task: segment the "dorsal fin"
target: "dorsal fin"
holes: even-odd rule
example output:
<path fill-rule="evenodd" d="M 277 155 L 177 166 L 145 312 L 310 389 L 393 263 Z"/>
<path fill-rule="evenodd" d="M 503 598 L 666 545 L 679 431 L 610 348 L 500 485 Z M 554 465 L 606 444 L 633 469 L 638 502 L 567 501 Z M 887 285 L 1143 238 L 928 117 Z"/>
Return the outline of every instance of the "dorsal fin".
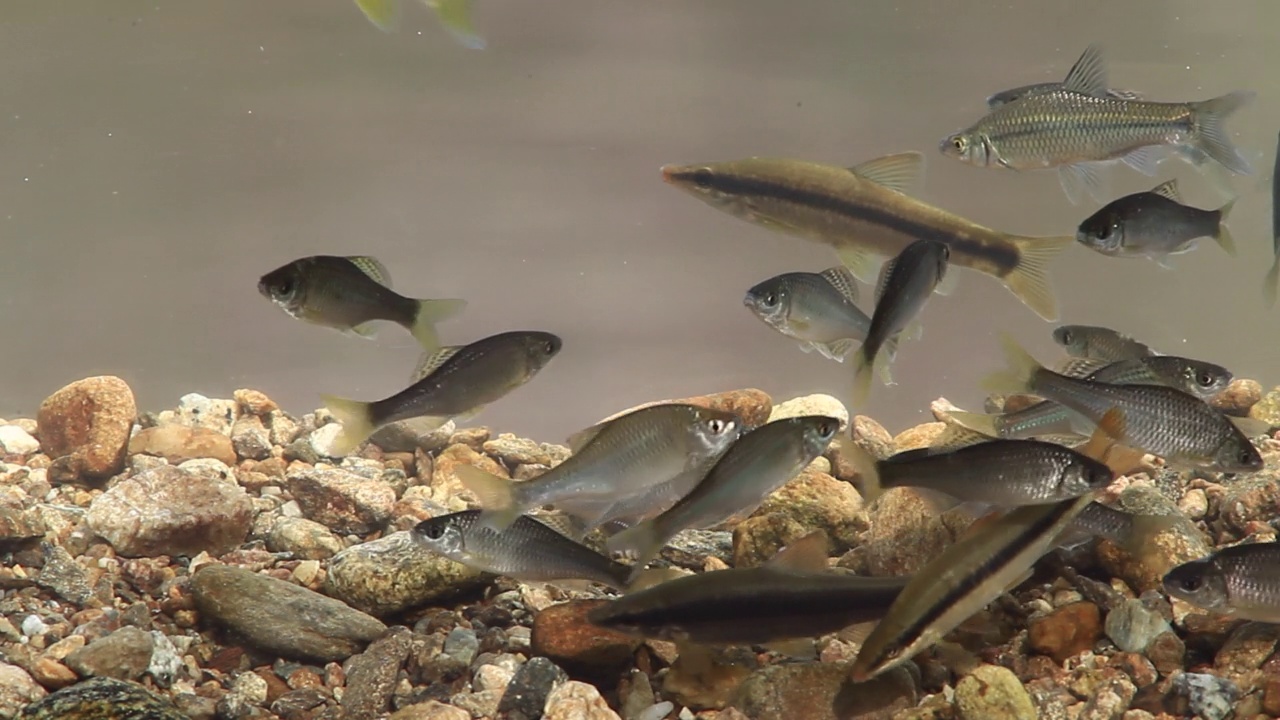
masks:
<path fill-rule="evenodd" d="M 845 298 L 855 305 L 859 299 L 859 291 L 855 277 L 849 269 L 842 265 L 829 268 L 819 273 L 831 285 Z"/>
<path fill-rule="evenodd" d="M 423 352 L 411 376 L 411 383 L 415 383 L 427 377 L 441 366 L 460 350 L 464 346 L 447 346 L 434 351 Z"/>
<path fill-rule="evenodd" d="M 1072 378 L 1086 378 L 1103 368 L 1108 366 L 1110 362 L 1088 358 L 1079 358 L 1071 357 L 1062 362 L 1056 372 L 1061 375 Z"/>
<path fill-rule="evenodd" d="M 798 539 L 782 549 L 765 563 L 765 566 L 773 568 L 817 572 L 827 570 L 828 535 L 823 531 L 817 530 Z"/>
<path fill-rule="evenodd" d="M 371 279 L 387 288 L 391 288 L 391 281 L 389 272 L 383 264 L 375 258 L 371 256 L 348 256 L 345 258 Z"/>
<path fill-rule="evenodd" d="M 1151 191 L 1153 193 L 1171 200 L 1175 202 L 1181 203 L 1181 200 L 1176 178 L 1155 186 Z"/>
<path fill-rule="evenodd" d="M 1071 91 L 1103 98 L 1107 92 L 1107 69 L 1101 46 L 1095 43 L 1089 45 L 1069 71 L 1063 83 L 1065 89 Z"/>
<path fill-rule="evenodd" d="M 905 195 L 918 181 L 923 174 L 924 158 L 922 152 L 910 151 L 876 158 L 848 168 L 853 174 Z"/>
<path fill-rule="evenodd" d="M 576 454 L 596 437 L 605 428 L 617 419 L 612 418 L 588 427 L 570 436 L 565 440 L 572 453 Z"/>
<path fill-rule="evenodd" d="M 897 263 L 898 255 L 885 261 L 881 268 L 876 284 L 875 299 L 877 305 L 880 302 L 887 288 L 889 278 Z"/>

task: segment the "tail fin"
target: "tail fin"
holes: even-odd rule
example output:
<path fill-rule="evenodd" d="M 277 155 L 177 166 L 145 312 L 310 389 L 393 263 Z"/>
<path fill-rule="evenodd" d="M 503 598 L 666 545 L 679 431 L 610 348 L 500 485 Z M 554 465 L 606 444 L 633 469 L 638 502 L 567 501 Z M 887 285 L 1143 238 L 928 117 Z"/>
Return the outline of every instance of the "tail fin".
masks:
<path fill-rule="evenodd" d="M 451 318 L 461 313 L 468 303 L 465 299 L 442 299 L 438 300 L 417 300 L 418 308 L 412 327 L 408 328 L 412 334 L 427 351 L 435 351 L 441 347 L 435 324 Z"/>
<path fill-rule="evenodd" d="M 982 386 L 990 392 L 1007 394 L 1030 392 L 1037 372 L 1044 368 L 1007 333 L 1001 333 L 1001 341 L 1008 366 L 1006 370 L 993 373 L 983 380 Z"/>
<path fill-rule="evenodd" d="M 1236 246 L 1227 224 L 1228 216 L 1237 199 L 1232 199 L 1222 206 L 1219 210 L 1219 225 L 1217 233 L 1214 238 L 1218 243 L 1231 257 L 1235 257 L 1237 254 Z"/>
<path fill-rule="evenodd" d="M 1278 286 L 1280 286 L 1280 255 L 1278 255 L 1273 262 L 1271 268 L 1264 279 L 1263 292 L 1264 298 L 1269 307 L 1274 307 L 1276 303 L 1278 292 Z"/>
<path fill-rule="evenodd" d="M 998 438 L 1002 437 L 997 427 L 997 419 L 1001 416 L 997 415 L 975 413 L 960 411 L 952 411 L 949 416 L 956 425 L 992 438 Z"/>
<path fill-rule="evenodd" d="M 858 477 L 858 488 L 866 503 L 870 503 L 880 496 L 883 492 L 876 459 L 870 455 L 870 453 L 855 442 L 846 442 L 841 445 L 848 459 L 853 465 Z"/>
<path fill-rule="evenodd" d="M 659 568 L 635 570 L 628 568 L 630 578 L 621 586 L 625 593 L 633 593 L 648 589 L 666 582 L 694 574 L 690 571 L 675 567 Z"/>
<path fill-rule="evenodd" d="M 864 344 L 854 356 L 853 365 L 854 374 L 853 379 L 852 401 L 851 408 L 856 408 L 864 406 L 869 396 L 871 384 L 874 373 L 874 357 L 868 355 L 868 347 Z"/>
<path fill-rule="evenodd" d="M 370 22 L 384 32 L 392 32 L 398 28 L 400 16 L 400 6 L 398 0 L 356 0 L 356 4 Z"/>
<path fill-rule="evenodd" d="M 476 494 L 483 510 L 478 521 L 478 527 L 485 527 L 498 533 L 510 526 L 521 515 L 522 509 L 516 495 L 516 486 L 510 481 L 471 465 L 457 465 L 454 470 L 455 475 L 465 487 Z"/>
<path fill-rule="evenodd" d="M 461 44 L 467 48 L 481 50 L 487 46 L 485 40 L 477 34 L 472 24 L 470 13 L 471 0 L 424 0 L 425 4 L 436 12 L 438 19 L 448 32 Z"/>
<path fill-rule="evenodd" d="M 665 541 L 660 535 L 655 524 L 651 519 L 640 523 L 609 538 L 606 542 L 606 546 L 609 551 L 617 553 L 624 552 L 634 553 L 637 557 L 632 578 L 637 578 L 647 562 L 660 551 Z"/>
<path fill-rule="evenodd" d="M 331 452 L 336 456 L 347 455 L 368 438 L 375 429 L 371 414 L 371 403 L 341 398 L 329 395 L 321 395 L 320 399 L 328 410 L 343 426 L 342 431 L 334 440 L 331 446 Z"/>
<path fill-rule="evenodd" d="M 1048 270 L 1050 262 L 1076 240 L 1071 236 L 1055 237 L 1016 237 L 1010 238 L 1018 251 L 1019 260 L 1015 268 L 1002 277 L 1009 290 L 1031 309 L 1046 321 L 1055 321 L 1059 318 Z"/>
<path fill-rule="evenodd" d="M 1252 174 L 1252 169 L 1249 163 L 1232 143 L 1224 125 L 1225 119 L 1254 98 L 1254 91 L 1236 91 L 1222 96 L 1201 102 L 1191 103 L 1194 144 L 1219 163 L 1236 174 Z"/>

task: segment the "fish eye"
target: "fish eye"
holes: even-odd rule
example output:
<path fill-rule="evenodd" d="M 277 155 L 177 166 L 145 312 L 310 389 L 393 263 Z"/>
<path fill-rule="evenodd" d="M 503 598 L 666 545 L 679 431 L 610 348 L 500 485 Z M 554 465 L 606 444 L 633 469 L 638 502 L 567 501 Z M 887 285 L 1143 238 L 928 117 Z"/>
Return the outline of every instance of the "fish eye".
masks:
<path fill-rule="evenodd" d="M 1063 344 L 1071 344 L 1074 340 L 1072 331 L 1066 330 L 1062 330 L 1060 334 L 1061 340 Z"/>
<path fill-rule="evenodd" d="M 829 436 L 834 435 L 838 428 L 838 424 L 828 420 L 827 420 L 820 423 L 817 428 L 820 435 L 825 436 Z"/>
<path fill-rule="evenodd" d="M 771 292 L 766 295 L 764 299 L 765 305 L 769 307 L 773 307 L 777 305 L 779 300 L 778 296 L 776 292 Z"/>
<path fill-rule="evenodd" d="M 945 260 L 949 260 L 950 256 L 950 250 L 949 246 L 944 244 L 941 251 L 942 258 Z"/>
<path fill-rule="evenodd" d="M 546 341 L 543 347 L 545 354 L 550 355 L 554 355 L 559 351 L 561 344 L 559 340 L 555 339 Z"/>
<path fill-rule="evenodd" d="M 1206 371 L 1200 371 L 1196 376 L 1196 382 L 1202 387 L 1211 387 L 1214 383 L 1214 378 Z"/>
<path fill-rule="evenodd" d="M 1194 592 L 1199 590 L 1203 584 L 1202 579 L 1198 576 L 1193 575 L 1179 579 L 1178 583 L 1180 588 L 1184 591 L 1189 592 Z"/>
<path fill-rule="evenodd" d="M 1251 448 L 1243 448 L 1238 455 L 1238 460 L 1242 465 L 1251 466 L 1255 461 L 1254 455 Z"/>
<path fill-rule="evenodd" d="M 704 189 L 708 188 L 712 185 L 713 177 L 712 171 L 708 168 L 703 167 L 696 170 L 691 174 L 691 179 L 696 186 Z"/>
<path fill-rule="evenodd" d="M 722 419 L 716 418 L 709 421 L 707 425 L 709 432 L 714 435 L 722 435 L 731 425 L 731 423 Z"/>
<path fill-rule="evenodd" d="M 294 282 L 292 278 L 286 278 L 276 282 L 274 289 L 277 295 L 290 295 L 294 292 L 295 286 Z"/>
<path fill-rule="evenodd" d="M 428 538 L 434 540 L 438 540 L 443 537 L 446 528 L 441 524 L 429 524 L 424 529 L 423 534 Z"/>
<path fill-rule="evenodd" d="M 957 151 L 962 152 L 966 150 L 968 146 L 968 141 L 963 135 L 954 135 L 950 141 L 953 149 Z"/>

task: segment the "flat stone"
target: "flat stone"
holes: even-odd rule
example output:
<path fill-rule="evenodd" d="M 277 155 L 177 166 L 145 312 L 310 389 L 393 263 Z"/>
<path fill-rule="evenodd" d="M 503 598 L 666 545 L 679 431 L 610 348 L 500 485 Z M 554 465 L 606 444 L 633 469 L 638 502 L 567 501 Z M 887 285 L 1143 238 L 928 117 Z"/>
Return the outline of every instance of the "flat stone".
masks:
<path fill-rule="evenodd" d="M 188 716 L 177 709 L 172 703 L 138 684 L 106 677 L 95 677 L 53 693 L 26 707 L 17 717 L 21 720 L 189 720 Z"/>
<path fill-rule="evenodd" d="M 229 466 L 235 464 L 237 458 L 231 438 L 216 431 L 201 427 L 191 427 L 175 424 L 140 429 L 129 442 L 129 453 L 150 455 L 163 458 L 176 465 L 188 460 L 203 458 L 216 459 Z"/>
<path fill-rule="evenodd" d="M 642 640 L 594 625 L 587 620 L 586 615 L 592 609 L 608 601 L 586 600 L 573 600 L 545 608 L 535 616 L 531 639 L 531 653 L 548 658 L 575 676 L 591 679 L 609 678 L 616 675 L 631 664 L 634 651 L 640 646 Z"/>

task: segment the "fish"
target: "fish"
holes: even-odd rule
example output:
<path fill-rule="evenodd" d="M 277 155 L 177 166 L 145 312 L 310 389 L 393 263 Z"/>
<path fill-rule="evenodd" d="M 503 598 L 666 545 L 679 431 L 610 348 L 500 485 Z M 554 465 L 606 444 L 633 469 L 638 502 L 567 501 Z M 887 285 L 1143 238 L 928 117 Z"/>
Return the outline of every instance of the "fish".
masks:
<path fill-rule="evenodd" d="M 1169 571 L 1161 581 L 1166 594 L 1201 608 L 1240 619 L 1280 624 L 1280 542 L 1271 541 L 1240 544 L 1219 549 L 1207 557 L 1183 563 Z"/>
<path fill-rule="evenodd" d="M 1233 379 L 1233 374 L 1225 368 L 1216 364 L 1168 355 L 1160 355 L 1097 365 L 1101 362 L 1075 358 L 1063 366 L 1058 372 L 1069 377 L 1082 377 L 1090 381 L 1113 384 L 1146 384 L 1163 385 L 1180 389 L 1200 399 L 1207 399 L 1224 391 Z M 1089 435 L 1094 424 L 1079 413 L 1052 401 L 1042 401 L 1027 408 L 1004 414 L 982 414 L 953 411 L 949 413 L 950 418 L 961 426 L 990 437 L 1010 439 L 1021 439 L 1054 435 Z"/>
<path fill-rule="evenodd" d="M 879 259 L 895 256 L 915 240 L 934 239 L 949 246 L 950 263 L 995 277 L 1036 314 L 1049 321 L 1057 320 L 1057 303 L 1047 275 L 1050 261 L 1074 242 L 1074 237 L 1029 237 L 992 230 L 920 201 L 907 194 L 922 172 L 924 160 L 919 152 L 906 152 L 873 159 L 849 168 L 790 159 L 756 157 L 734 161 L 661 167 L 663 180 L 716 208 L 768 229 L 832 246 L 842 262 L 860 281 L 872 282 Z"/>
<path fill-rule="evenodd" d="M 668 403 L 642 408 L 588 428 L 571 439 L 572 456 L 531 481 L 513 482 L 466 464 L 454 470 L 459 480 L 476 494 L 484 511 L 479 525 L 499 531 L 531 509 L 548 504 L 581 520 L 586 531 L 607 521 L 620 501 L 651 490 L 655 486 L 682 477 L 683 487 L 693 487 L 710 468 L 713 461 L 739 438 L 743 424 L 736 414 L 683 403 Z"/>
<path fill-rule="evenodd" d="M 630 566 L 617 562 L 570 538 L 531 516 L 523 515 L 502 531 L 496 532 L 478 523 L 481 510 L 466 510 L 423 520 L 413 527 L 412 536 L 416 542 L 438 554 L 474 569 L 531 582 L 577 579 L 593 581 L 619 590 L 626 587 L 632 571 Z"/>
<path fill-rule="evenodd" d="M 435 12 L 442 25 L 458 43 L 470 49 L 481 50 L 485 48 L 487 43 L 476 31 L 471 20 L 471 0 L 423 0 L 424 4 Z M 401 16 L 400 0 L 355 0 L 357 6 L 371 23 L 380 30 L 389 33 L 398 30 Z"/>
<path fill-rule="evenodd" d="M 396 323 L 409 331 L 429 353 L 440 346 L 435 324 L 459 315 L 467 303 L 461 299 L 424 300 L 405 297 L 392 290 L 388 271 L 378 260 L 368 256 L 312 256 L 293 261 L 262 276 L 257 284 L 259 292 L 291 316 L 303 321 L 371 339 L 375 334 L 374 321 L 384 320 Z"/>
<path fill-rule="evenodd" d="M 1149 357 L 1157 354 L 1147 345 L 1114 330 L 1099 326 L 1077 325 L 1062 325 L 1055 329 L 1052 334 L 1054 341 L 1063 346 L 1067 353 L 1074 357 L 1112 362 Z"/>
<path fill-rule="evenodd" d="M 878 498 L 884 489 L 910 487 L 944 493 L 961 501 L 1009 506 L 1041 504 L 1070 499 L 1107 487 L 1113 479 L 1112 472 L 1105 464 L 1064 446 L 1033 440 L 1002 440 L 998 439 L 953 449 L 923 448 L 898 453 L 878 462 L 864 449 L 854 443 L 847 444 L 845 449 L 859 476 L 859 491 L 869 503 Z"/>
<path fill-rule="evenodd" d="M 1071 203 L 1079 203 L 1085 193 L 1101 201 L 1104 187 L 1099 169 L 1107 162 L 1118 160 L 1144 174 L 1155 175 L 1159 161 L 1170 151 L 1198 161 L 1200 156 L 1208 156 L 1232 172 L 1243 175 L 1253 173 L 1249 163 L 1231 142 L 1224 121 L 1256 96 L 1253 91 L 1236 91 L 1204 101 L 1165 103 L 1107 97 L 1107 68 L 1100 49 L 1095 46 L 1092 54 L 1075 65 L 1060 89 L 1034 94 L 996 108 L 969 127 L 942 140 L 938 148 L 943 155 L 978 167 L 1000 167 L 1015 170 L 1057 168 L 1061 184 Z"/>
<path fill-rule="evenodd" d="M 1124 421 L 1111 437 L 1122 444 L 1160 456 L 1176 465 L 1227 473 L 1252 472 L 1264 467 L 1260 454 L 1243 432 L 1222 413 L 1198 398 L 1175 388 L 1160 385 L 1110 384 L 1061 375 L 1043 367 L 1007 334 L 1001 334 L 1009 369 L 988 377 L 983 385 L 993 392 L 1029 392 L 1062 405 L 1096 422 L 1114 407 L 1124 414 Z"/>
<path fill-rule="evenodd" d="M 818 351 L 824 357 L 841 363 L 866 337 L 872 319 L 857 307 L 859 296 L 855 278 L 846 267 L 836 266 L 818 273 L 794 272 L 774 276 L 751 287 L 744 296 L 744 304 L 759 319 L 785 336 L 798 340 L 804 352 Z"/>
<path fill-rule="evenodd" d="M 1144 547 L 1151 548 L 1147 542 L 1150 538 L 1174 524 L 1175 517 L 1171 515 L 1139 514 L 1130 513 L 1095 501 L 1087 505 L 1058 539 L 1059 546 L 1078 544 L 1099 537 L 1110 541 L 1132 554 L 1139 554 Z"/>
<path fill-rule="evenodd" d="M 849 672 L 853 682 L 862 682 L 909 661 L 915 655 L 932 645 L 999 596 L 1009 587 L 1028 573 L 1039 558 L 1055 546 L 1056 540 L 1092 500 L 1090 494 L 1054 503 L 1018 506 L 973 532 L 962 537 L 914 574 L 880 621 L 866 638 Z"/>
<path fill-rule="evenodd" d="M 1280 285 L 1280 140 L 1278 140 L 1273 170 L 1272 187 L 1273 262 L 1264 280 L 1264 285 L 1263 289 L 1264 299 L 1269 307 L 1274 307 Z"/>
<path fill-rule="evenodd" d="M 1176 179 L 1157 185 L 1152 191 L 1128 195 L 1111 202 L 1082 222 L 1078 227 L 1077 240 L 1083 245 L 1103 255 L 1128 258 L 1148 258 L 1165 268 L 1171 268 L 1168 257 L 1190 252 L 1195 249 L 1199 238 L 1211 237 L 1233 258 L 1238 252 L 1225 222 L 1236 200 L 1231 200 L 1216 210 L 1205 210 L 1181 204 Z"/>
<path fill-rule="evenodd" d="M 605 544 L 611 552 L 634 552 L 638 557 L 636 568 L 643 567 L 673 535 L 688 528 L 706 528 L 754 508 L 768 495 L 795 477 L 826 449 L 839 430 L 840 420 L 828 416 L 808 415 L 773 421 L 747 432 L 733 444 L 690 492 L 664 512 L 610 537 Z"/>
<path fill-rule="evenodd" d="M 1063 82 L 1042 82 L 1021 86 L 993 94 L 987 98 L 988 109 L 994 109 L 1001 106 L 1030 96 L 1060 90 L 1065 86 Z M 1142 100 L 1142 94 L 1135 91 L 1110 88 L 1105 91 L 1105 96 L 1123 100 Z M 1072 67 L 1072 72 L 1080 65 L 1093 62 L 1092 56 L 1100 51 L 1100 47 L 1090 45 Z"/>
<path fill-rule="evenodd" d="M 328 410 L 344 426 L 330 448 L 333 453 L 345 456 L 377 429 L 393 422 L 414 418 L 419 425 L 439 427 L 452 418 L 471 415 L 531 380 L 562 349 L 562 340 L 555 334 L 538 331 L 510 331 L 487 337 L 464 346 L 442 348 L 425 364 L 429 368 L 424 377 L 400 392 L 378 401 L 366 402 L 325 395 L 320 398 Z"/>
<path fill-rule="evenodd" d="M 864 405 L 869 392 L 874 364 L 881 347 L 904 331 L 914 320 L 947 274 L 950 251 L 945 243 L 923 238 L 912 243 L 883 266 L 877 293 L 877 300 L 866 339 L 854 359 L 854 406 Z"/>
<path fill-rule="evenodd" d="M 622 596 L 587 612 L 588 621 L 600 627 L 640 637 L 711 646 L 738 645 L 765 645 L 791 639 L 815 637 L 880 619 L 910 578 L 904 577 L 865 577 L 827 569 L 825 533 L 818 531 L 797 539 L 760 567 L 726 569 L 682 577 Z"/>

